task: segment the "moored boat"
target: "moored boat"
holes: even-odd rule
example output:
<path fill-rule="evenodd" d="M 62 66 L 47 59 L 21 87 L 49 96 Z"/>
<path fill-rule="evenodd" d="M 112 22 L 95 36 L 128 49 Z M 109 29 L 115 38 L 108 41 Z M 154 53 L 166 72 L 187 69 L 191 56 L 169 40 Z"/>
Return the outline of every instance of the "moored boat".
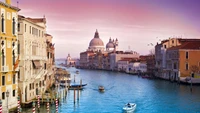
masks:
<path fill-rule="evenodd" d="M 126 104 L 125 104 L 123 108 L 124 112 L 128 113 L 132 113 L 136 108 L 136 104 L 134 103 L 128 103 Z"/>
<path fill-rule="evenodd" d="M 74 85 L 70 85 L 68 86 L 69 90 L 75 90 L 73 89 L 78 90 L 82 90 L 84 87 L 85 86 L 88 84 L 72 84 Z"/>
<path fill-rule="evenodd" d="M 98 88 L 100 92 L 104 92 L 105 90 L 103 86 L 99 86 L 99 88 Z"/>

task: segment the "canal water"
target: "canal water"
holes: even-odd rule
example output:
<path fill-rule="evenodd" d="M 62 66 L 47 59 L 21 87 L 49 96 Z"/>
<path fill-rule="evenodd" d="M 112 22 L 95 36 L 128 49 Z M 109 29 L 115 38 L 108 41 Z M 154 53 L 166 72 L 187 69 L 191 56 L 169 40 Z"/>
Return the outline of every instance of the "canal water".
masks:
<path fill-rule="evenodd" d="M 137 107 L 134 113 L 200 113 L 200 86 L 193 86 L 193 93 L 190 92 L 190 86 L 183 85 L 179 85 L 176 83 L 168 82 L 170 81 L 158 80 L 145 79 L 135 75 L 131 75 L 123 73 L 107 71 L 97 70 L 90 70 L 70 68 L 65 68 L 71 72 L 72 84 L 74 81 L 74 75 L 75 77 L 75 83 L 80 83 L 81 79 L 83 84 L 86 83 L 87 85 L 83 90 L 79 92 L 79 97 L 78 99 L 76 90 L 76 98 L 74 103 L 74 90 L 69 90 L 67 94 L 66 99 L 62 99 L 61 104 L 59 107 L 59 113 L 123 113 L 122 108 L 126 102 L 133 102 L 137 104 Z M 105 91 L 106 92 L 102 93 L 98 91 L 98 86 L 101 85 L 105 87 Z M 46 109 L 47 108 L 43 107 L 40 113 L 46 113 Z M 52 106 L 52 113 L 55 112 L 55 106 Z M 79 74 L 75 74 L 76 70 L 79 70 Z M 24 111 L 25 112 L 31 112 L 31 109 Z"/>

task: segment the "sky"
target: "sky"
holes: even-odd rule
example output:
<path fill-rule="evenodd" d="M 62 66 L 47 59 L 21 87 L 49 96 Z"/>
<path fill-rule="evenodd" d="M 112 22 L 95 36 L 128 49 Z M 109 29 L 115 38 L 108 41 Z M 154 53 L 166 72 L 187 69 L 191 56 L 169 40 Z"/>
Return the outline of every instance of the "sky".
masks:
<path fill-rule="evenodd" d="M 149 54 L 149 51 L 154 48 L 154 46 L 162 40 L 174 37 L 191 38 L 200 38 L 200 0 L 12 0 L 12 5 L 17 6 L 17 1 L 19 2 L 18 7 L 22 10 L 18 13 L 26 17 L 39 18 L 45 16 L 47 20 L 47 33 L 53 35 L 53 43 L 55 43 L 56 53 L 56 58 L 66 58 L 69 53 L 72 58 L 79 58 L 81 52 L 85 51 L 88 47 L 90 41 L 94 36 L 96 29 L 98 30 L 100 37 L 104 43 L 104 47 L 108 42 L 110 37 L 113 39 L 118 39 L 119 43 L 119 50 L 125 51 L 128 50 L 132 50 L 137 52 L 142 55 Z M 149 44 L 152 43 L 153 45 Z"/>

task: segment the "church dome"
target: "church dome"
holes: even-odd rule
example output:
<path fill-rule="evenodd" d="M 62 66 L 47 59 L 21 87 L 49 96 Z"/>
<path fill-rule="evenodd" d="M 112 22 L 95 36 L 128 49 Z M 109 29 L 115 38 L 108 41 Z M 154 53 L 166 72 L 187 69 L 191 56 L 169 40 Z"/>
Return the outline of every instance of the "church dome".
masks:
<path fill-rule="evenodd" d="M 106 47 L 107 48 L 114 48 L 115 46 L 112 40 L 111 39 L 110 37 L 108 44 L 107 42 Z"/>
<path fill-rule="evenodd" d="M 108 42 L 110 43 L 107 43 L 106 48 L 114 48 L 114 44 L 112 42 Z"/>
<path fill-rule="evenodd" d="M 103 41 L 99 38 L 99 34 L 98 31 L 96 31 L 93 39 L 90 41 L 89 46 L 90 47 L 103 47 L 104 45 Z"/>

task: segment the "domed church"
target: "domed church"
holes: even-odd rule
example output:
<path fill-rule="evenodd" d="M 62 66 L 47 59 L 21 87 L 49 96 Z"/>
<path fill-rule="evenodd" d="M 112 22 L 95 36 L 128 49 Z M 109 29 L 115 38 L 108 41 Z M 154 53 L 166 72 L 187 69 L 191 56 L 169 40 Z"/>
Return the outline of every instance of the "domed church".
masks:
<path fill-rule="evenodd" d="M 105 48 L 104 49 L 104 44 L 102 40 L 99 38 L 99 34 L 97 30 L 96 31 L 94 37 L 91 41 L 90 40 L 89 46 L 87 50 L 88 51 L 99 51 L 103 52 Z M 113 38 L 113 40 L 110 38 L 108 43 L 106 45 L 106 50 L 107 52 L 111 52 L 115 50 L 115 52 L 118 48 L 118 39 L 114 40 Z"/>

